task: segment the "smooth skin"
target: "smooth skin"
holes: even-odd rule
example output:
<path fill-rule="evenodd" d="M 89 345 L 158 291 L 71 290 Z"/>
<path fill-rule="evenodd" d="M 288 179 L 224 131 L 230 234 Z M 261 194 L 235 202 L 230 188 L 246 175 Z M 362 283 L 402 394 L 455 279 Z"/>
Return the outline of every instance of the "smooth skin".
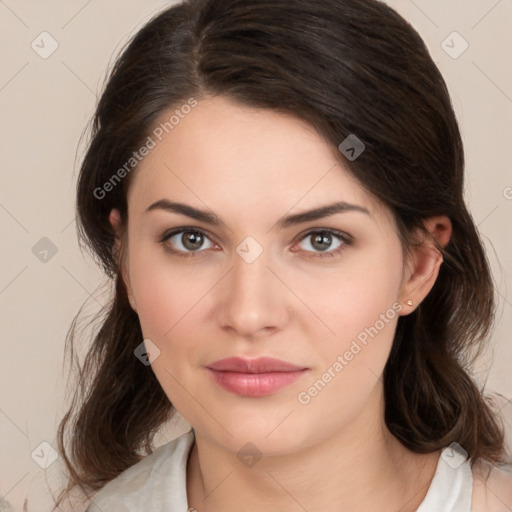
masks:
<path fill-rule="evenodd" d="M 409 315 L 433 288 L 443 257 L 428 240 L 405 262 L 392 213 L 345 169 L 343 156 L 302 120 L 276 111 L 250 109 L 221 96 L 204 98 L 145 158 L 134 173 L 128 192 L 128 227 L 124 237 L 118 210 L 112 210 L 109 220 L 118 234 L 117 246 L 122 248 L 122 270 L 132 308 L 138 313 L 144 338 L 152 341 L 161 352 L 151 366 L 170 401 L 195 430 L 196 439 L 187 466 L 188 505 L 200 512 L 365 511 L 374 510 L 413 512 L 423 501 L 435 472 L 441 451 L 418 455 L 403 446 L 385 426 L 382 375 L 390 350 L 399 315 Z M 221 388 L 211 379 L 204 365 L 229 356 L 275 357 L 310 369 L 298 381 L 267 397 L 238 396 Z M 298 401 L 298 394 L 312 386 L 351 345 L 356 337 L 395 305 L 402 308 L 307 405 Z M 352 210 L 284 227 L 277 225 L 280 218 L 340 201 L 363 208 L 369 212 Z M 180 202 L 216 215 L 224 224 L 214 225 L 162 208 L 147 209 L 158 200 Z M 441 216 L 425 220 L 425 226 L 443 247 L 448 243 L 452 228 L 449 218 Z M 250 235 L 264 251 L 250 264 L 235 249 Z M 257 447 L 263 458 L 249 468 L 236 455 L 248 442 Z M 314 231 L 336 230 L 351 244 L 333 234 L 317 241 Z M 177 227 L 199 230 L 203 235 L 186 232 L 162 239 Z"/>

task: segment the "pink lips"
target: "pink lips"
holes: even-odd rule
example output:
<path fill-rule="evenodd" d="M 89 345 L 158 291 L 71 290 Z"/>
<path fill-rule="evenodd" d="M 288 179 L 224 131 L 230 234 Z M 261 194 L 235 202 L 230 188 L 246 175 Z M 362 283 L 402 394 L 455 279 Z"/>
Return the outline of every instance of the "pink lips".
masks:
<path fill-rule="evenodd" d="M 239 395 L 256 397 L 269 395 L 294 382 L 307 372 L 308 368 L 298 366 L 270 357 L 262 357 L 255 359 L 247 359 L 232 357 L 217 361 L 207 366 L 209 372 L 217 383 L 226 390 Z"/>

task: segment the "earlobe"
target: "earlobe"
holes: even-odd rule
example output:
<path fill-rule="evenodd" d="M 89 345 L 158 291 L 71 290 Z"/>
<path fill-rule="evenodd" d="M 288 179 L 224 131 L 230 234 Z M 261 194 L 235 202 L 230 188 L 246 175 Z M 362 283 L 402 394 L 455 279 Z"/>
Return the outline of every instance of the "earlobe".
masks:
<path fill-rule="evenodd" d="M 413 256 L 409 266 L 409 276 L 403 284 L 400 296 L 400 302 L 403 304 L 402 315 L 406 315 L 412 312 L 422 301 L 428 294 L 436 282 L 443 259 L 442 254 L 431 239 L 424 238 L 421 244 L 413 249 Z M 424 221 L 424 225 L 435 241 L 443 248 L 449 243 L 452 231 L 452 225 L 450 219 L 444 216 L 430 218 Z"/>
<path fill-rule="evenodd" d="M 121 215 L 118 209 L 112 209 L 109 216 L 109 221 L 115 233 L 115 240 L 114 245 L 112 248 L 112 254 L 118 265 L 126 290 L 128 299 L 133 310 L 137 312 L 136 304 L 133 296 L 128 268 L 128 259 L 126 255 L 122 256 L 121 254 L 122 232 L 122 220 Z"/>

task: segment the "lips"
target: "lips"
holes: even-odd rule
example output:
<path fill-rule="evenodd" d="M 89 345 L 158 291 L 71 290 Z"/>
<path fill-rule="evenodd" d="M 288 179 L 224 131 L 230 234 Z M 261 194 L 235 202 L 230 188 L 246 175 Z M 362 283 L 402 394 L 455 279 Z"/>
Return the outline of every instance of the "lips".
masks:
<path fill-rule="evenodd" d="M 246 359 L 234 357 L 220 360 L 208 365 L 207 369 L 213 380 L 223 389 L 237 395 L 251 397 L 260 397 L 270 395 L 287 386 L 292 384 L 308 372 L 308 368 L 295 365 L 275 358 L 265 357 L 254 359 Z"/>
<path fill-rule="evenodd" d="M 207 366 L 208 368 L 219 371 L 227 371 L 253 374 L 258 373 L 283 372 L 293 372 L 305 369 L 303 366 L 297 366 L 281 360 L 269 357 L 262 357 L 254 359 L 247 359 L 236 357 L 232 357 L 219 360 Z"/>

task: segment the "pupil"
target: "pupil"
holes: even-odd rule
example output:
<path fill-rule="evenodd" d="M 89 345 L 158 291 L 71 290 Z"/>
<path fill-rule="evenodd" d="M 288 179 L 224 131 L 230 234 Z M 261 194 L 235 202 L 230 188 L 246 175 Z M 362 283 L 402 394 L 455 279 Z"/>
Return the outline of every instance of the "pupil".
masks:
<path fill-rule="evenodd" d="M 199 248 L 202 244 L 202 236 L 197 233 L 192 232 L 185 234 L 182 236 L 182 240 L 183 244 L 187 249 L 191 249 L 191 250 Z"/>
<path fill-rule="evenodd" d="M 317 234 L 314 238 L 313 244 L 317 249 L 324 250 L 328 248 L 330 246 L 331 242 L 331 234 L 327 234 L 323 233 L 325 234 Z M 318 247 L 315 245 L 318 244 Z M 323 246 L 320 244 L 324 244 Z"/>

